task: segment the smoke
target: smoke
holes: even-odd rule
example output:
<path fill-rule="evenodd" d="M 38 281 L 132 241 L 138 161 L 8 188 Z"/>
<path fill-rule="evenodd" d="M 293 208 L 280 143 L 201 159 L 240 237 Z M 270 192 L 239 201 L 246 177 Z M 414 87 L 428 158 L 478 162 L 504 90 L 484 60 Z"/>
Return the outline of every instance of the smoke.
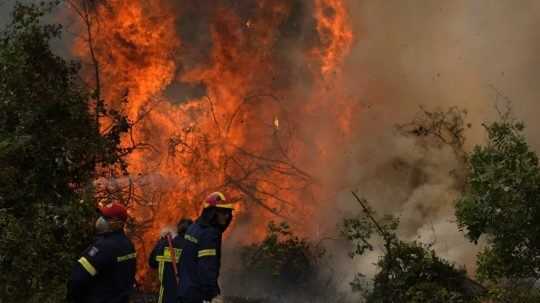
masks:
<path fill-rule="evenodd" d="M 354 138 L 333 161 L 324 163 L 325 185 L 331 187 L 329 199 L 315 219 L 321 228 L 331 234 L 335 223 L 360 211 L 349 191 L 354 190 L 368 199 L 379 214 L 389 213 L 400 217 L 400 236 L 406 240 L 417 240 L 431 244 L 438 253 L 474 275 L 476 254 L 480 248 L 467 242 L 455 224 L 454 203 L 459 194 L 458 181 L 450 172 L 461 167 L 451 148 L 426 148 L 413 138 L 404 137 L 394 130 L 396 124 L 411 121 L 421 105 L 431 109 L 444 109 L 454 106 L 468 110 L 467 120 L 472 126 L 466 133 L 466 150 L 485 141 L 482 123 L 497 119 L 497 107 L 504 109 L 509 98 L 514 115 L 525 122 L 528 127 L 526 134 L 534 148 L 539 149 L 537 113 L 540 90 L 536 84 L 540 71 L 538 67 L 538 38 L 535 29 L 540 21 L 540 4 L 535 1 L 514 2 L 510 1 L 437 1 L 348 1 L 349 9 L 357 42 L 346 62 L 345 78 L 348 92 L 363 109 L 353 120 Z M 361 272 L 369 276 L 375 274 L 373 265 L 380 251 L 354 261 L 355 267 L 351 268 L 349 259 L 336 260 L 336 266 L 352 277 L 351 272 Z M 337 253 L 347 247 L 334 248 Z"/>
<path fill-rule="evenodd" d="M 357 86 L 362 86 L 367 93 L 365 102 L 385 107 L 384 112 L 394 117 L 388 121 L 405 120 L 421 104 L 432 107 L 453 105 L 468 108 L 472 122 L 486 121 L 494 117 L 494 103 L 498 100 L 494 88 L 513 100 L 515 114 L 529 124 L 531 129 L 538 129 L 536 122 L 532 118 L 535 101 L 540 91 L 533 83 L 538 76 L 537 59 L 538 38 L 534 30 L 538 24 L 539 3 L 535 1 L 523 1 L 518 5 L 511 1 L 455 1 L 449 2 L 415 1 L 404 3 L 368 1 L 349 1 L 354 28 L 359 37 L 347 64 L 349 73 L 359 77 L 347 77 Z M 476 143 L 481 137 L 481 130 L 475 122 L 471 143 Z M 360 84 L 356 79 L 362 79 Z"/>

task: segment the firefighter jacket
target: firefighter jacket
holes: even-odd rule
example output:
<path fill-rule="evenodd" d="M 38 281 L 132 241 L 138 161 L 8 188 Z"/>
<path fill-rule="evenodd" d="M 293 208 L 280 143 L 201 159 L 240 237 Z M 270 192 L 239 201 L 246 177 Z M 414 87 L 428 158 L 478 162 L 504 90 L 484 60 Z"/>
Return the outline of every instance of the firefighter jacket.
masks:
<path fill-rule="evenodd" d="M 149 264 L 151 268 L 158 269 L 158 275 L 160 283 L 160 287 L 158 303 L 177 303 L 177 287 L 178 289 L 176 278 L 172 264 L 173 256 L 171 252 L 167 238 L 164 237 L 157 242 L 150 255 L 149 260 Z M 184 234 L 176 236 L 172 241 L 172 245 L 174 250 L 174 256 L 177 269 L 179 271 L 179 262 L 185 242 Z"/>
<path fill-rule="evenodd" d="M 131 242 L 122 231 L 116 231 L 99 235 L 91 246 L 84 251 L 74 268 L 68 283 L 68 301 L 78 303 L 128 303 L 135 282 L 136 262 L 136 255 L 133 244 Z"/>
<path fill-rule="evenodd" d="M 188 228 L 184 237 L 187 241 L 182 253 L 179 270 L 180 276 L 180 285 L 178 294 L 181 302 L 195 302 L 210 301 L 215 297 L 221 293 L 218 284 L 218 280 L 220 269 L 221 245 L 222 233 L 219 229 L 203 222 L 200 219 Z"/>

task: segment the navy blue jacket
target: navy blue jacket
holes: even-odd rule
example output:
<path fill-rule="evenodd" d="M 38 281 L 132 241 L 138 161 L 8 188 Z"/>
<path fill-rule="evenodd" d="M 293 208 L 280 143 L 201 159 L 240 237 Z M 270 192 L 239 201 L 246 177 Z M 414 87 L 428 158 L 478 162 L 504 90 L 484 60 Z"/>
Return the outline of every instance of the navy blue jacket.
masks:
<path fill-rule="evenodd" d="M 208 301 L 220 294 L 220 289 L 218 285 L 218 279 L 220 271 L 221 244 L 222 236 L 222 232 L 217 228 L 202 222 L 199 220 L 189 227 L 184 237 L 187 241 L 182 253 L 182 257 L 180 261 L 180 278 L 179 297 L 182 302 L 200 302 L 204 300 Z"/>
<path fill-rule="evenodd" d="M 177 288 L 178 288 L 172 265 L 172 255 L 166 238 L 162 238 L 157 243 L 151 253 L 149 259 L 149 264 L 151 268 L 158 269 L 158 275 L 161 286 L 160 287 L 159 298 L 158 303 L 177 303 Z M 185 245 L 186 239 L 185 241 L 182 234 L 172 239 L 172 245 L 175 251 L 174 255 L 176 259 L 177 269 L 180 267 L 179 262 L 182 252 L 182 250 Z"/>
<path fill-rule="evenodd" d="M 73 269 L 71 276 L 68 283 L 68 301 L 79 303 L 127 303 L 135 282 L 136 262 L 136 255 L 133 244 L 131 242 L 122 231 L 115 231 L 99 235 L 93 244 L 85 250 Z"/>

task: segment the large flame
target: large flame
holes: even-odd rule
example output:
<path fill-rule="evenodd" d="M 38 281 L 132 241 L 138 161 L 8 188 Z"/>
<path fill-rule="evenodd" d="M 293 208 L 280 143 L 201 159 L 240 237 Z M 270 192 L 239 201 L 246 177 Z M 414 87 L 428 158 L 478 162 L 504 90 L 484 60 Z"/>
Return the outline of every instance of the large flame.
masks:
<path fill-rule="evenodd" d="M 262 234 L 267 219 L 278 215 L 294 221 L 312 212 L 316 204 L 317 182 L 308 168 L 316 162 L 315 157 L 326 156 L 335 140 L 328 131 L 309 131 L 308 123 L 324 122 L 345 136 L 349 133 L 352 110 L 344 98 L 343 89 L 340 85 L 341 66 L 351 47 L 353 36 L 348 20 L 346 6 L 343 0 L 315 0 L 311 1 L 267 0 L 224 3 L 213 1 L 169 1 L 109 0 L 95 7 L 92 31 L 95 53 L 100 66 L 103 97 L 110 106 L 125 113 L 133 125 L 131 133 L 122 140 L 125 147 L 137 147 L 128 157 L 130 176 L 111 180 L 124 199 L 129 199 L 131 213 L 135 219 L 136 246 L 140 252 L 139 281 L 145 280 L 146 256 L 163 226 L 173 223 L 183 216 L 196 216 L 200 210 L 200 202 L 208 192 L 221 190 L 238 205 L 238 224 L 249 224 L 251 233 L 243 240 L 249 241 Z M 81 39 L 75 46 L 75 53 L 83 58 L 89 58 L 88 45 Z"/>

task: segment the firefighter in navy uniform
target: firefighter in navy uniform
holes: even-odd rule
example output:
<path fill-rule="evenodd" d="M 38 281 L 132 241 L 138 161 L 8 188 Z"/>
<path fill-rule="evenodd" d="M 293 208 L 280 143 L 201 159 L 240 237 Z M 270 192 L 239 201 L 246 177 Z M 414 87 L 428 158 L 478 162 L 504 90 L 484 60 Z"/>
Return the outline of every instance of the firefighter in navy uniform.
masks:
<path fill-rule="evenodd" d="M 222 235 L 232 220 L 232 215 L 233 205 L 227 202 L 223 193 L 216 192 L 209 195 L 205 200 L 203 210 L 199 218 L 188 229 L 184 237 L 187 241 L 182 253 L 179 270 L 180 284 L 178 294 L 180 303 L 201 303 L 207 301 L 217 301 L 220 293 L 218 282 L 220 270 L 220 263 Z"/>
<path fill-rule="evenodd" d="M 177 271 L 179 267 L 179 260 L 186 241 L 184 238 L 185 233 L 187 229 L 193 222 L 189 219 L 181 219 L 177 225 L 176 236 L 173 236 L 165 231 L 162 232 L 162 236 L 155 246 L 150 255 L 149 260 L 149 264 L 151 268 L 158 269 L 158 275 L 161 286 L 160 287 L 158 303 L 173 303 L 177 302 L 177 296 L 178 280 Z M 172 263 L 173 257 L 177 260 L 174 267 Z M 171 253 L 170 245 L 174 248 L 174 253 Z M 171 243 L 168 242 L 170 238 Z"/>
<path fill-rule="evenodd" d="M 116 203 L 111 203 L 99 209 L 101 214 L 96 223 L 97 236 L 95 242 L 85 250 L 73 269 L 68 285 L 68 301 L 78 303 L 128 303 L 135 282 L 136 262 L 136 254 L 132 243 L 123 232 L 123 228 L 128 216 L 126 209 L 123 205 Z"/>

